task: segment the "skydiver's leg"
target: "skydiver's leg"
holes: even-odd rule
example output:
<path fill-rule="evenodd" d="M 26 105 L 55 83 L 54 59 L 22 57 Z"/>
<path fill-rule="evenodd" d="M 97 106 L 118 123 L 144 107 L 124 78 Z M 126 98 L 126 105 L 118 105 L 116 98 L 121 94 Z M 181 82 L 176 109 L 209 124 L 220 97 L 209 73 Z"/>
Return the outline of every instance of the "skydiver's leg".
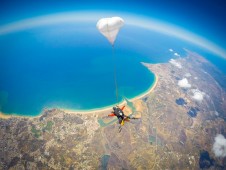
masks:
<path fill-rule="evenodd" d="M 122 129 L 122 126 L 120 124 L 119 128 L 118 132 L 119 130 L 119 134 L 120 133 Z"/>
<path fill-rule="evenodd" d="M 119 134 L 121 132 L 122 128 L 122 123 L 123 121 L 121 117 L 118 118 L 119 124 Z"/>
<path fill-rule="evenodd" d="M 119 119 L 119 123 L 122 127 L 124 125 L 124 121 L 123 118 L 119 117 L 118 121 Z"/>
<path fill-rule="evenodd" d="M 123 121 L 121 117 L 119 118 L 118 119 L 120 126 L 122 122 Z"/>
<path fill-rule="evenodd" d="M 123 126 L 124 124 L 124 120 L 122 120 L 120 125 Z"/>

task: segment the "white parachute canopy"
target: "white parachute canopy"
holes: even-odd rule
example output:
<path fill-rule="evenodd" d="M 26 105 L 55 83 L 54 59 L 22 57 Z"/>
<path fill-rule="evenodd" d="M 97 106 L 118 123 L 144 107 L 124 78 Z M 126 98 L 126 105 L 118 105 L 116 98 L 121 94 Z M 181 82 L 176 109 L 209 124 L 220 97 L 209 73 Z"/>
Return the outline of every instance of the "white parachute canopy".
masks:
<path fill-rule="evenodd" d="M 98 21 L 96 26 L 97 28 L 100 32 L 100 33 L 104 35 L 113 46 L 115 41 L 115 40 L 120 29 L 124 24 L 124 20 L 122 18 L 118 17 L 113 17 L 109 18 L 103 18 Z"/>

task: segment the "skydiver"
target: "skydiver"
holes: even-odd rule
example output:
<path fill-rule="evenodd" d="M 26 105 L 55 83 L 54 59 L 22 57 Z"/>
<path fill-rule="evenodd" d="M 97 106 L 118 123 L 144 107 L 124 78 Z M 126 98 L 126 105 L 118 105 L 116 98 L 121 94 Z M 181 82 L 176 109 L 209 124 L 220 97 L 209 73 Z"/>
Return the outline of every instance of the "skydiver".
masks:
<path fill-rule="evenodd" d="M 120 109 L 117 105 L 117 107 L 113 107 L 113 111 L 107 116 L 117 116 L 120 126 L 119 128 L 119 132 L 121 131 L 123 124 L 124 126 L 124 121 L 129 121 L 130 117 L 125 115 L 123 111 L 123 109 L 126 107 L 124 106 L 121 108 Z"/>

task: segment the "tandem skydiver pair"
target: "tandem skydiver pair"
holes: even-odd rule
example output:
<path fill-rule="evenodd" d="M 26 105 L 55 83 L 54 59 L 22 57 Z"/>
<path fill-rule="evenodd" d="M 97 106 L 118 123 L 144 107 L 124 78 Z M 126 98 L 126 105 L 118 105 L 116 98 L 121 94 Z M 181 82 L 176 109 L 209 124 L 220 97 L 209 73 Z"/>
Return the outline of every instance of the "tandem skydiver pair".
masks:
<path fill-rule="evenodd" d="M 122 126 L 123 126 L 125 121 L 129 121 L 131 119 L 136 119 L 136 118 L 128 116 L 125 115 L 123 111 L 125 107 L 124 105 L 122 108 L 121 108 L 117 106 L 115 106 L 114 108 L 113 106 L 113 111 L 107 116 L 116 116 L 118 119 L 119 124 L 120 124 L 119 128 L 119 132 L 121 132 Z"/>

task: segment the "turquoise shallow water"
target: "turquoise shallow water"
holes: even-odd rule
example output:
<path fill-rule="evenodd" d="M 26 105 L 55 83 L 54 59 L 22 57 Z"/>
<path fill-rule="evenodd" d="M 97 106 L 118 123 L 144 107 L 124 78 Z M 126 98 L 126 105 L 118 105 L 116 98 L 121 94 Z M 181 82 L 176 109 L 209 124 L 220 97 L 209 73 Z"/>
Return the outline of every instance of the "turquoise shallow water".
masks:
<path fill-rule="evenodd" d="M 119 90 L 119 98 L 122 102 L 123 97 L 132 98 L 148 90 L 153 83 L 154 79 L 154 75 L 139 62 L 148 62 L 153 63 L 166 62 L 171 58 L 175 56 L 167 50 L 170 48 L 176 49 L 179 54 L 184 55 L 182 48 L 191 46 L 174 38 L 148 31 L 135 27 L 125 26 L 120 32 L 116 41 L 115 47 L 115 62 L 112 58 L 112 50 L 111 46 L 103 36 L 96 30 L 95 23 L 85 24 L 77 23 L 71 24 L 44 26 L 5 35 L 0 37 L 0 66 L 1 70 L 0 75 L 0 107 L 1 111 L 7 114 L 15 113 L 21 115 L 27 115 L 31 116 L 40 114 L 44 107 L 53 108 L 53 107 L 80 110 L 94 109 L 115 104 L 116 100 L 115 96 L 114 75 L 114 61 L 117 66 L 117 79 Z"/>
<path fill-rule="evenodd" d="M 70 109 L 93 109 L 103 107 L 116 103 L 115 94 L 114 77 L 113 70 L 115 61 L 117 64 L 117 78 L 119 90 L 119 99 L 120 101 L 125 97 L 131 98 L 147 90 L 153 82 L 154 76 L 144 67 L 140 63 L 141 59 L 139 54 L 129 49 L 122 48 L 118 45 L 115 46 L 115 60 L 113 60 L 111 46 L 97 31 L 95 27 L 93 28 L 86 25 L 80 26 L 87 29 L 74 28 L 76 25 L 70 25 L 59 26 L 61 25 L 32 29 L 0 37 L 1 50 L 0 67 L 1 67 L 0 80 L 1 110 L 5 113 L 16 113 L 22 115 L 37 115 L 46 107 L 56 107 Z"/>

